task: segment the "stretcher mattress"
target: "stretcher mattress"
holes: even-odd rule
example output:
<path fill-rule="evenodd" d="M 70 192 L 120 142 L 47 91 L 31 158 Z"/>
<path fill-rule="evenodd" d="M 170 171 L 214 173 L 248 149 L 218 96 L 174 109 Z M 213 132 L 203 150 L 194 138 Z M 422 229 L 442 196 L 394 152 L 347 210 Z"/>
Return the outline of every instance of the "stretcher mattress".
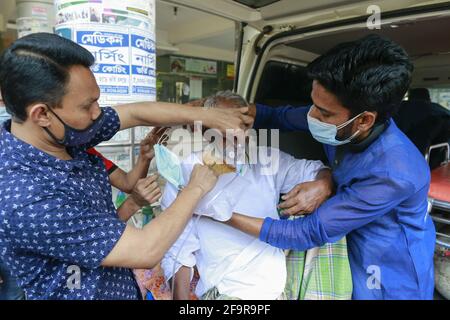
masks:
<path fill-rule="evenodd" d="M 449 203 L 450 205 L 450 163 L 449 163 L 436 169 L 432 171 L 431 176 L 431 182 L 429 194 L 429 197 L 433 199 Z"/>

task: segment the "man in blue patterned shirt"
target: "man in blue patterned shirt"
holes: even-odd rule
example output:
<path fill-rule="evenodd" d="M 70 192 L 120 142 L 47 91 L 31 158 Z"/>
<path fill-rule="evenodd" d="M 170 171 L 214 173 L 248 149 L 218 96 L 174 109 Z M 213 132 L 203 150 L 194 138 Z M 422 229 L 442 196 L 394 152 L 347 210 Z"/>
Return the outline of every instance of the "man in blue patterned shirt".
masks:
<path fill-rule="evenodd" d="M 12 121 L 5 122 L 0 130 L 0 257 L 25 291 L 28 299 L 140 299 L 139 291 L 130 268 L 149 268 L 157 264 L 183 230 L 198 202 L 216 184 L 217 178 L 207 166 L 197 166 L 188 183 L 176 200 L 165 212 L 142 229 L 137 229 L 119 220 L 111 199 L 111 191 L 106 170 L 100 158 L 86 153 L 87 149 L 111 138 L 120 130 L 138 126 L 191 124 L 195 121 L 202 121 L 204 125 L 221 129 L 244 127 L 252 119 L 245 115 L 248 109 L 232 110 L 209 110 L 164 103 L 139 103 L 101 109 L 98 104 L 100 90 L 90 69 L 95 59 L 87 50 L 68 40 L 52 34 L 38 33 L 19 39 L 3 53 L 0 59 L 0 87 L 4 102 Z"/>

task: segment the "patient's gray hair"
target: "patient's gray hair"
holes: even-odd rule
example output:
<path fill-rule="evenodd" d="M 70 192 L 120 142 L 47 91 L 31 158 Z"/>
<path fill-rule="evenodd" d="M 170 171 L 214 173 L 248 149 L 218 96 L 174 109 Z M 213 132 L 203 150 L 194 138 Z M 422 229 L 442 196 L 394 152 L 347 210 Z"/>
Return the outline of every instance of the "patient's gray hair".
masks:
<path fill-rule="evenodd" d="M 227 91 L 220 91 L 213 95 L 205 99 L 204 106 L 206 108 L 212 108 L 217 106 L 220 102 L 220 100 L 226 100 L 232 102 L 234 102 L 236 105 L 244 107 L 249 105 L 248 104 L 244 97 L 230 90 L 225 90 Z"/>

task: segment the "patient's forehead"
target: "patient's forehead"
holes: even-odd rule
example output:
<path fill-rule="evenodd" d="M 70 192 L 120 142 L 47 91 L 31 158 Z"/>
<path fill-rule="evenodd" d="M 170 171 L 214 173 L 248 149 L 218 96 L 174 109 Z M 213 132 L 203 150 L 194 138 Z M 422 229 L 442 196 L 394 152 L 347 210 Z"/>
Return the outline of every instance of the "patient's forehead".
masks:
<path fill-rule="evenodd" d="M 236 100 L 229 99 L 221 97 L 217 97 L 216 100 L 218 105 L 219 103 L 220 107 L 227 108 L 238 108 L 240 107 L 237 103 L 236 105 Z"/>

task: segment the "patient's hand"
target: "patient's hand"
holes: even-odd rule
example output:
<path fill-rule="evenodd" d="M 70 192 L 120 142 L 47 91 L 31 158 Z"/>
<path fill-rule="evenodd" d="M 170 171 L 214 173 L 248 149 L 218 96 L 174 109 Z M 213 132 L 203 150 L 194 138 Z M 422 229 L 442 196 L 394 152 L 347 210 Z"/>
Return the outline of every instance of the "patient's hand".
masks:
<path fill-rule="evenodd" d="M 282 197 L 284 201 L 278 206 L 282 210 L 282 214 L 287 215 L 303 215 L 312 213 L 324 202 L 332 195 L 334 186 L 332 181 L 331 173 L 328 169 L 321 172 L 316 181 L 302 183 L 296 186 L 287 194 Z"/>

